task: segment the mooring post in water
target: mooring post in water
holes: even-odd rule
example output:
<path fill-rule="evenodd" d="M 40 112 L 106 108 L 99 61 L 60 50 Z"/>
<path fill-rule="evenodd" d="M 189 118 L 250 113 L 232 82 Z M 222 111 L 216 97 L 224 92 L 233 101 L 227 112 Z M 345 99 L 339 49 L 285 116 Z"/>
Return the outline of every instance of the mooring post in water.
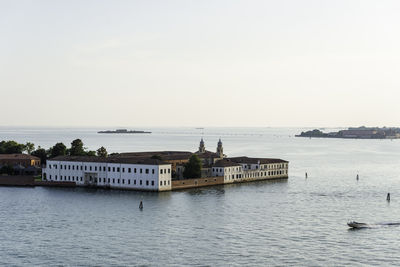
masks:
<path fill-rule="evenodd" d="M 357 180 L 359 180 L 359 174 L 357 174 L 356 179 Z"/>
<path fill-rule="evenodd" d="M 305 174 L 305 178 L 308 178 L 308 175 L 306 171 Z"/>
<path fill-rule="evenodd" d="M 142 210 L 143 209 L 143 205 L 142 201 L 140 201 L 139 208 L 140 209 Z"/>
<path fill-rule="evenodd" d="M 389 202 L 390 200 L 390 193 L 388 193 L 387 196 L 386 200 Z"/>

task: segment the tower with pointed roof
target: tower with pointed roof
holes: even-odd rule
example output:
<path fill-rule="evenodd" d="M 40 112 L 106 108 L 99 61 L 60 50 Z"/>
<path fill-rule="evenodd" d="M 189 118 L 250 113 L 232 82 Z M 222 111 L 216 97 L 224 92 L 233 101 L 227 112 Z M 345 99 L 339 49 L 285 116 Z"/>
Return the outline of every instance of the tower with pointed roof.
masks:
<path fill-rule="evenodd" d="M 202 137 L 200 143 L 199 147 L 199 151 L 197 152 L 201 153 L 205 153 L 205 145 Z"/>
<path fill-rule="evenodd" d="M 225 157 L 224 156 L 223 151 L 223 147 L 221 139 L 219 139 L 216 152 L 220 157 L 221 158 Z"/>

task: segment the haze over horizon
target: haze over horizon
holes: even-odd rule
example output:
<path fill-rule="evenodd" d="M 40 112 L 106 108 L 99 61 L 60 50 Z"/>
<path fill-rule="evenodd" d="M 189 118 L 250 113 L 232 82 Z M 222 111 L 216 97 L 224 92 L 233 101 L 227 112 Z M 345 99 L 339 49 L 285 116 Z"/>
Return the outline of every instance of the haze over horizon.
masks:
<path fill-rule="evenodd" d="M 400 34 L 400 1 L 319 1 L 315 0 L 253 1 L 183 1 L 1 1 L 0 7 L 0 92 L 2 96 L 0 126 L 69 126 L 108 127 L 112 125 L 208 127 L 215 126 L 307 127 L 400 126 L 397 110 L 400 84 Z"/>

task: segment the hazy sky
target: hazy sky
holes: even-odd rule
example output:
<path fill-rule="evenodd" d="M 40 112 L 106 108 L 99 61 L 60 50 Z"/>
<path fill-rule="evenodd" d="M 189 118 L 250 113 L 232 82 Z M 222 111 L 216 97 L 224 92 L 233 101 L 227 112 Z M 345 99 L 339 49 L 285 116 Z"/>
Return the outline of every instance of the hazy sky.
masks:
<path fill-rule="evenodd" d="M 293 0 L 265 1 L 204 0 L 160 1 L 40 1 L 0 0 L 0 125 L 65 126 L 342 126 L 375 125 L 400 126 L 400 1 L 370 0 L 351 1 Z"/>

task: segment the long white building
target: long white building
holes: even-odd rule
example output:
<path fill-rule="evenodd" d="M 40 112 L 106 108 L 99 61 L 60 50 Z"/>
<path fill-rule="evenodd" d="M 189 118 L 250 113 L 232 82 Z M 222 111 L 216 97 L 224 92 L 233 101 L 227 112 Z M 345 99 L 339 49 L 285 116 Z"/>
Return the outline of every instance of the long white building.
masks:
<path fill-rule="evenodd" d="M 288 161 L 283 160 L 279 159 L 267 158 L 259 158 L 237 157 L 232 158 L 226 158 L 215 163 L 212 168 L 212 175 L 217 177 L 222 175 L 224 178 L 224 183 L 228 183 L 249 181 L 269 179 L 284 178 L 288 178 Z"/>
<path fill-rule="evenodd" d="M 110 158 L 92 157 L 84 156 L 80 157 L 68 156 L 60 156 L 47 161 L 46 168 L 43 169 L 43 179 L 49 181 L 66 181 L 75 182 L 77 186 L 87 186 L 111 188 L 157 191 L 167 191 L 171 190 L 171 164 L 155 159 Z"/>

